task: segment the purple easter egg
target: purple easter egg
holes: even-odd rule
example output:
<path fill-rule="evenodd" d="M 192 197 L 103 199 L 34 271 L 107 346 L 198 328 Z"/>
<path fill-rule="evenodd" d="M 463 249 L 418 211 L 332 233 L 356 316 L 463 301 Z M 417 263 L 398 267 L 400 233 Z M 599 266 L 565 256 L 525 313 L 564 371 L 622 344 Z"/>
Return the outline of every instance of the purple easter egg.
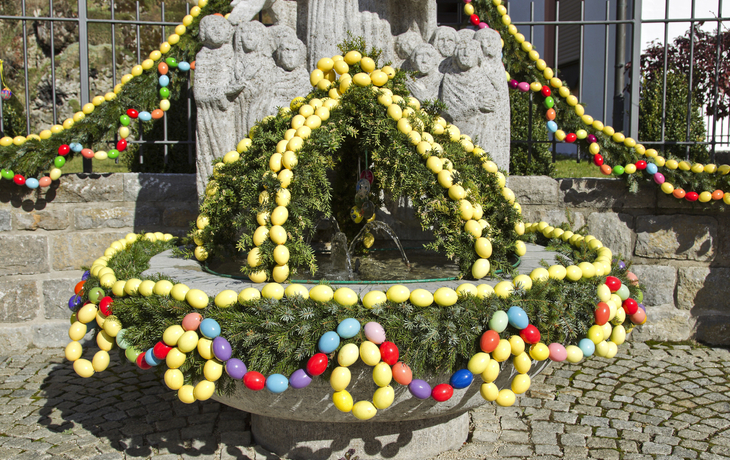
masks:
<path fill-rule="evenodd" d="M 90 272 L 91 271 L 87 270 L 82 274 L 81 280 L 87 280 L 90 276 Z"/>
<path fill-rule="evenodd" d="M 76 295 L 72 295 L 74 296 L 71 296 L 68 302 L 68 306 L 70 310 L 74 310 L 74 309 L 82 304 L 83 300 L 80 296 Z"/>
<path fill-rule="evenodd" d="M 312 382 L 312 378 L 308 375 L 304 369 L 298 369 L 292 373 L 289 379 L 289 384 L 292 388 L 299 389 L 304 388 Z"/>
<path fill-rule="evenodd" d="M 646 311 L 646 309 L 643 303 L 639 303 L 638 306 L 640 308 L 645 311 Z"/>
<path fill-rule="evenodd" d="M 526 82 L 522 82 L 518 84 L 518 89 L 522 92 L 526 92 L 530 91 L 530 85 Z"/>
<path fill-rule="evenodd" d="M 592 134 L 589 134 L 587 137 L 588 142 L 590 143 L 594 143 L 598 140 L 596 136 Z"/>
<path fill-rule="evenodd" d="M 518 85 L 518 84 L 517 80 L 513 79 L 511 79 L 508 84 L 511 89 L 517 89 Z"/>
<path fill-rule="evenodd" d="M 215 357 L 221 361 L 226 362 L 231 358 L 232 352 L 230 343 L 224 338 L 218 335 L 213 341 L 212 347 Z"/>
<path fill-rule="evenodd" d="M 658 172 L 654 174 L 653 178 L 655 182 L 656 183 L 660 185 L 664 183 L 665 181 L 665 176 L 661 173 Z"/>
<path fill-rule="evenodd" d="M 431 393 L 431 388 L 429 384 L 423 380 L 417 379 L 413 379 L 409 385 L 409 390 L 416 398 L 421 399 L 426 399 L 430 397 Z"/>
<path fill-rule="evenodd" d="M 242 380 L 247 372 L 247 367 L 240 359 L 232 358 L 226 361 L 225 367 L 227 374 L 232 378 L 236 380 Z"/>
<path fill-rule="evenodd" d="M 619 261 L 618 264 L 619 269 L 623 270 L 626 269 L 626 265 L 624 261 Z"/>

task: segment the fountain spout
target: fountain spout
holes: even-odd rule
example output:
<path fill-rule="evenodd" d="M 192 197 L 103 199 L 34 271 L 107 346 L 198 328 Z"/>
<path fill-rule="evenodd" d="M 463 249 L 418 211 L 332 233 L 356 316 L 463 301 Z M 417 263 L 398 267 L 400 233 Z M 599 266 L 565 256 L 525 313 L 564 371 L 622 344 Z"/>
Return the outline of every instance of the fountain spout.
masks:
<path fill-rule="evenodd" d="M 403 260 L 407 267 L 410 269 L 410 263 L 398 237 L 392 228 L 382 221 L 375 220 L 371 222 L 366 223 L 360 231 L 352 241 L 349 248 L 349 253 L 352 254 L 356 247 L 357 243 L 363 240 L 366 231 L 383 231 L 393 240 L 400 252 Z"/>

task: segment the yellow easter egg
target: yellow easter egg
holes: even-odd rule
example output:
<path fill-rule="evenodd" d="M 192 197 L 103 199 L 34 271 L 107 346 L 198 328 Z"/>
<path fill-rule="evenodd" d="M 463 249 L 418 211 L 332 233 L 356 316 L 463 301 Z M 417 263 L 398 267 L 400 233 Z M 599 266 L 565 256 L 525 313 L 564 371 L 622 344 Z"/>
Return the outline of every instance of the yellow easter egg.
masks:
<path fill-rule="evenodd" d="M 261 294 L 259 290 L 253 287 L 249 287 L 241 291 L 238 295 L 238 302 L 242 303 L 247 302 L 253 301 L 261 298 Z"/>
<path fill-rule="evenodd" d="M 183 385 L 178 391 L 178 397 L 180 401 L 186 404 L 192 404 L 196 399 L 194 393 L 195 386 L 194 388 L 192 385 Z"/>
<path fill-rule="evenodd" d="M 344 59 L 345 62 L 349 65 L 353 65 L 361 61 L 362 57 L 361 53 L 357 51 L 352 50 L 345 54 Z"/>
<path fill-rule="evenodd" d="M 81 344 L 77 341 L 72 341 L 65 347 L 64 354 L 67 360 L 72 361 L 77 361 L 81 357 L 83 350 Z"/>
<path fill-rule="evenodd" d="M 177 344 L 180 338 L 186 331 L 179 325 L 172 325 L 165 330 L 163 334 L 163 342 L 167 345 L 173 347 Z"/>
<path fill-rule="evenodd" d="M 344 287 L 337 289 L 334 293 L 334 300 L 339 304 L 345 306 L 351 306 L 357 304 L 358 300 L 359 300 L 357 294 L 353 290 L 349 288 Z"/>
<path fill-rule="evenodd" d="M 360 420 L 368 420 L 372 418 L 377 414 L 377 410 L 373 404 L 369 401 L 363 400 L 364 401 L 359 401 L 353 405 L 352 412 L 355 417 Z"/>
<path fill-rule="evenodd" d="M 198 334 L 194 331 L 186 331 L 180 337 L 177 343 L 177 348 L 183 353 L 189 353 L 197 348 L 198 340 Z"/>
<path fill-rule="evenodd" d="M 85 359 L 75 359 L 73 366 L 74 370 L 80 377 L 85 378 L 89 378 L 94 374 L 94 370 L 93 366 L 91 362 Z"/>
<path fill-rule="evenodd" d="M 441 170 L 437 175 L 437 179 L 439 183 L 443 188 L 448 189 L 452 188 L 453 182 L 453 175 L 451 171 L 445 170 Z"/>
<path fill-rule="evenodd" d="M 626 339 L 626 331 L 623 325 L 619 325 L 614 327 L 612 332 L 610 336 L 610 341 L 616 345 L 620 345 L 624 343 Z"/>
<path fill-rule="evenodd" d="M 526 392 L 529 388 L 531 383 L 530 377 L 525 373 L 520 373 L 513 378 L 511 385 L 511 390 L 516 394 L 522 394 Z"/>
<path fill-rule="evenodd" d="M 523 374 L 527 373 L 530 369 L 532 364 L 532 359 L 528 354 L 523 351 L 523 352 L 515 356 L 513 360 L 513 364 L 518 373 Z"/>
<path fill-rule="evenodd" d="M 477 286 L 477 295 L 480 299 L 484 299 L 494 294 L 494 290 L 493 287 L 487 284 L 481 284 Z"/>
<path fill-rule="evenodd" d="M 78 341 L 82 339 L 86 335 L 87 329 L 87 325 L 79 321 L 76 321 L 70 326 L 68 334 L 72 341 Z"/>
<path fill-rule="evenodd" d="M 548 270 L 542 267 L 539 267 L 535 269 L 530 273 L 530 277 L 533 282 L 542 281 L 547 281 L 549 278 L 549 274 Z"/>
<path fill-rule="evenodd" d="M 205 378 L 209 381 L 214 382 L 218 380 L 222 376 L 223 368 L 222 364 L 216 360 L 212 359 L 208 359 L 205 364 L 203 371 Z"/>
<path fill-rule="evenodd" d="M 180 301 L 185 300 L 187 293 L 190 289 L 189 287 L 181 283 L 173 285 L 170 291 L 170 296 L 174 299 Z"/>
<path fill-rule="evenodd" d="M 528 290 L 532 288 L 533 281 L 529 276 L 522 274 L 517 276 L 513 279 L 513 283 L 516 288 L 520 288 L 526 290 Z"/>
<path fill-rule="evenodd" d="M 494 287 L 494 291 L 496 295 L 502 298 L 506 298 L 510 296 L 514 291 L 514 285 L 509 281 L 501 281 Z"/>
<path fill-rule="evenodd" d="M 565 347 L 567 352 L 567 360 L 572 363 L 576 363 L 581 361 L 584 358 L 582 350 L 578 347 L 574 345 L 569 345 Z"/>
<path fill-rule="evenodd" d="M 500 390 L 496 401 L 497 404 L 503 407 L 510 407 L 515 403 L 516 399 L 515 393 L 512 390 L 504 389 Z"/>
<path fill-rule="evenodd" d="M 213 347 L 212 348 L 213 341 L 210 339 L 204 337 L 200 337 L 198 341 L 196 348 L 198 352 L 203 359 L 209 360 L 214 358 Z"/>
<path fill-rule="evenodd" d="M 388 290 L 386 294 L 388 300 L 395 303 L 402 303 L 408 301 L 410 297 L 410 290 L 406 287 L 402 285 L 392 285 Z"/>
<path fill-rule="evenodd" d="M 487 364 L 485 370 L 480 374 L 485 383 L 490 383 L 495 381 L 499 375 L 500 371 L 500 366 L 499 361 L 495 360 L 496 359 L 491 359 Z"/>
<path fill-rule="evenodd" d="M 437 289 L 433 296 L 434 300 L 439 306 L 446 307 L 454 305 L 458 300 L 458 296 L 456 292 L 452 289 L 447 287 L 442 287 Z"/>
<path fill-rule="evenodd" d="M 473 296 L 477 296 L 477 288 L 474 284 L 470 283 L 463 283 L 457 287 L 456 292 L 459 297 L 466 297 L 470 295 Z"/>
<path fill-rule="evenodd" d="M 364 363 L 370 366 L 374 366 L 381 361 L 381 356 L 380 351 L 377 345 L 370 341 L 363 341 L 360 346 L 360 357 Z"/>
<path fill-rule="evenodd" d="M 481 374 L 486 371 L 491 359 L 488 353 L 480 352 L 472 356 L 469 361 L 467 367 L 470 372 L 475 375 Z"/>
<path fill-rule="evenodd" d="M 261 294 L 264 298 L 269 299 L 281 300 L 284 296 L 284 287 L 277 283 L 269 283 L 265 285 L 261 291 Z"/>
<path fill-rule="evenodd" d="M 598 344 L 604 340 L 603 329 L 600 325 L 594 325 L 589 328 L 587 334 L 587 338 L 591 340 L 594 344 Z"/>
<path fill-rule="evenodd" d="M 225 308 L 229 307 L 233 305 L 237 302 L 237 293 L 232 290 L 225 290 L 217 294 L 214 300 L 215 305 L 220 308 Z"/>
<path fill-rule="evenodd" d="M 509 339 L 511 350 L 511 354 L 515 356 L 519 355 L 524 353 L 525 347 L 525 343 L 523 339 L 518 335 L 512 335 Z"/>
<path fill-rule="evenodd" d="M 558 280 L 563 280 L 567 276 L 567 272 L 566 268 L 561 265 L 554 265 L 549 267 L 548 272 L 550 278 Z M 582 277 L 582 271 L 581 274 Z"/>
<path fill-rule="evenodd" d="M 481 237 L 475 241 L 474 248 L 479 257 L 484 259 L 488 259 L 492 254 L 492 246 L 490 241 L 487 238 Z"/>
<path fill-rule="evenodd" d="M 330 383 L 333 390 L 337 392 L 344 390 L 349 386 L 351 379 L 351 374 L 350 370 L 346 367 L 338 366 L 332 372 L 330 379 Z"/>
<path fill-rule="evenodd" d="M 97 334 L 96 339 L 97 344 L 100 349 L 106 351 L 110 351 L 114 346 L 116 342 L 114 337 L 109 336 L 106 332 L 102 330 Z"/>
<path fill-rule="evenodd" d="M 363 306 L 366 308 L 371 309 L 378 305 L 385 303 L 388 299 L 386 294 L 384 292 L 376 290 L 367 292 L 362 300 Z"/>
<path fill-rule="evenodd" d="M 101 372 L 107 369 L 110 362 L 110 357 L 107 351 L 103 350 L 98 350 L 95 354 L 92 360 L 92 366 L 95 372 Z"/>
<path fill-rule="evenodd" d="M 287 239 L 287 235 L 285 230 L 282 226 L 278 225 L 273 225 L 269 231 L 269 237 L 271 241 L 278 245 L 286 244 Z"/>
<path fill-rule="evenodd" d="M 482 397 L 486 400 L 491 402 L 496 401 L 499 396 L 499 388 L 495 384 L 490 382 L 491 383 L 483 383 L 480 387 L 480 393 Z"/>
<path fill-rule="evenodd" d="M 519 240 L 515 242 L 515 254 L 521 257 L 525 255 L 527 250 L 526 245 L 523 241 Z"/>
<path fill-rule="evenodd" d="M 355 363 L 359 358 L 359 348 L 356 344 L 352 343 L 348 343 L 341 347 L 340 351 L 338 352 L 337 359 L 339 365 L 343 367 L 348 367 Z"/>
<path fill-rule="evenodd" d="M 177 369 L 183 365 L 186 359 L 186 354 L 180 351 L 180 349 L 174 346 L 168 353 L 165 359 L 167 367 L 171 369 Z"/>
<path fill-rule="evenodd" d="M 191 289 L 186 292 L 185 299 L 193 308 L 199 309 L 203 309 L 207 307 L 209 302 L 209 299 L 207 294 L 201 290 L 197 289 Z"/>
<path fill-rule="evenodd" d="M 312 288 L 309 292 L 309 296 L 314 300 L 321 303 L 328 302 L 332 300 L 334 296 L 334 292 L 330 286 L 324 285 L 319 285 Z"/>
<path fill-rule="evenodd" d="M 212 381 L 206 380 L 202 380 L 194 387 L 193 392 L 195 399 L 200 401 L 204 401 L 212 397 L 215 391 L 215 385 Z"/>
<path fill-rule="evenodd" d="M 374 367 L 372 372 L 374 383 L 380 387 L 388 386 L 391 382 L 393 377 L 391 368 L 388 363 L 382 362 L 378 362 Z"/>
<path fill-rule="evenodd" d="M 543 343 L 538 343 L 531 346 L 529 352 L 531 358 L 537 361 L 543 361 L 549 357 L 549 348 Z"/>
<path fill-rule="evenodd" d="M 481 258 L 476 260 L 472 267 L 472 275 L 474 279 L 481 279 L 489 275 L 490 271 L 490 263 L 486 258 Z M 493 291 L 490 285 L 490 296 Z M 487 286 L 486 284 L 481 286 Z"/>
<path fill-rule="evenodd" d="M 512 349 L 511 345 L 509 341 L 505 339 L 501 339 L 496 348 L 492 353 L 492 358 L 497 362 L 501 362 L 506 361 L 510 357 L 512 353 Z"/>
<path fill-rule="evenodd" d="M 353 76 L 353 83 L 358 86 L 363 87 L 367 86 L 371 84 L 371 80 L 370 76 L 366 73 L 360 72 L 362 73 L 358 73 Z"/>
<path fill-rule="evenodd" d="M 87 304 L 80 309 L 77 313 L 77 317 L 78 321 L 85 324 L 93 321 L 96 317 L 98 309 L 96 305 L 92 304 Z"/>
<path fill-rule="evenodd" d="M 373 402 L 374 406 L 378 409 L 384 409 L 389 407 L 393 403 L 394 399 L 394 389 L 390 385 L 386 385 L 379 388 L 374 392 L 373 397 Z"/>
<path fill-rule="evenodd" d="M 183 386 L 184 382 L 184 376 L 182 372 L 178 369 L 168 369 L 164 375 L 164 379 L 165 383 L 169 389 L 174 390 L 179 390 Z"/>
<path fill-rule="evenodd" d="M 332 398 L 334 404 L 337 409 L 343 412 L 350 412 L 353 407 L 353 399 L 349 392 L 344 390 L 334 392 Z"/>

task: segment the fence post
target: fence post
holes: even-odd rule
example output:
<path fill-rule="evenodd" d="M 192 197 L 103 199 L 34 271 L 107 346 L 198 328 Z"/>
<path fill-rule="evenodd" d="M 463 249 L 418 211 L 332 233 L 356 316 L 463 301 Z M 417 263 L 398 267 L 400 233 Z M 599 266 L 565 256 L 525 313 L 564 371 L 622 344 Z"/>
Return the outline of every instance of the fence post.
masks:
<path fill-rule="evenodd" d="M 641 82 L 640 79 L 642 43 L 641 39 L 642 13 L 642 0 L 634 0 L 633 23 L 632 37 L 633 43 L 631 73 L 630 124 L 629 135 L 638 141 L 639 121 L 640 86 Z"/>
<path fill-rule="evenodd" d="M 88 54 L 89 56 L 88 41 L 87 4 L 86 0 L 78 0 L 79 39 L 79 60 L 80 82 L 80 97 L 82 106 L 90 102 L 89 91 L 89 67 Z M 92 173 L 92 160 L 83 158 L 83 171 L 86 173 Z M 91 148 L 91 146 L 86 147 Z"/>

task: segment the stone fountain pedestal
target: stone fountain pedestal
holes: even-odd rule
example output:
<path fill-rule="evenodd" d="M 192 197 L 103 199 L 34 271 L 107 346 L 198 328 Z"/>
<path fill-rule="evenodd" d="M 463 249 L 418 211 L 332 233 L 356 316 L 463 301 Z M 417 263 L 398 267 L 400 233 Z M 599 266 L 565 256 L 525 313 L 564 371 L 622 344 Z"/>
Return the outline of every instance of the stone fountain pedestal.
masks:
<path fill-rule="evenodd" d="M 481 377 L 476 375 L 470 387 L 454 391 L 452 398 L 444 402 L 438 402 L 432 399 L 420 400 L 411 395 L 408 388 L 394 382 L 395 398 L 393 404 L 368 421 L 357 420 L 351 413 L 340 412 L 332 402 L 332 390 L 327 377 L 319 376 L 305 389 L 290 389 L 278 395 L 265 390 L 253 392 L 238 381 L 235 391 L 228 395 L 214 395 L 212 399 L 252 414 L 252 432 L 256 443 L 282 457 L 304 460 L 338 460 L 350 449 L 354 449 L 360 459 L 419 460 L 433 457 L 444 451 L 459 449 L 467 439 L 470 421 L 468 411 L 486 403 L 480 394 Z M 143 275 L 163 274 L 189 286 L 201 289 L 212 296 L 225 289 L 240 291 L 248 287 L 263 288 L 264 284 L 254 284 L 249 281 L 221 277 L 204 272 L 197 261 L 175 258 L 170 250 L 153 257 L 150 261 L 150 267 Z M 348 390 L 355 401 L 371 400 L 376 388 L 370 367 L 359 361 L 351 367 L 352 379 Z M 519 268 L 521 273 L 530 273 L 542 259 L 551 261 L 555 254 L 539 246 L 528 244 L 528 251 Z M 510 360 L 501 363 L 501 371 L 495 383 L 500 389 L 509 388 L 516 371 Z M 434 292 L 438 287 L 447 286 L 455 289 L 463 280 L 442 282 L 426 282 L 407 284 L 410 289 L 424 288 Z M 385 290 L 395 282 L 369 285 L 346 284 L 361 296 L 373 289 Z M 450 375 L 413 375 L 424 380 L 432 386 L 449 381 Z M 529 374 L 532 378 L 545 369 L 551 361 L 534 362 Z M 500 280 L 480 280 L 492 285 Z"/>

